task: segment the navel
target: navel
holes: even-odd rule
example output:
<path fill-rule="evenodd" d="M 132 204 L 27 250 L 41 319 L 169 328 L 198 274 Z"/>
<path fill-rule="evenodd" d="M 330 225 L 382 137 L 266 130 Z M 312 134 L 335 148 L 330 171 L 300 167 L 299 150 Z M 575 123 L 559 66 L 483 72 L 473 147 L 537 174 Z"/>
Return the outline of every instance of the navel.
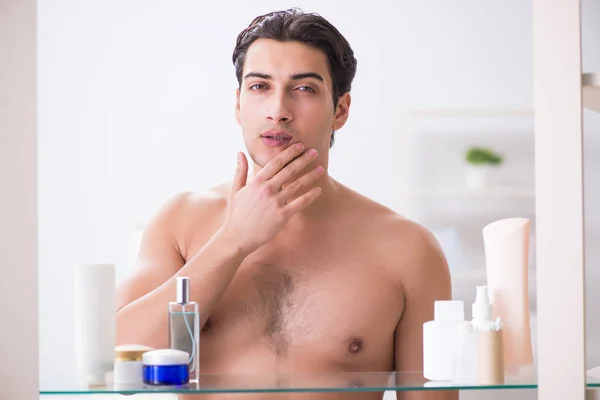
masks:
<path fill-rule="evenodd" d="M 360 338 L 355 337 L 348 340 L 348 344 L 347 348 L 350 353 L 355 354 L 361 351 L 363 347 L 363 340 Z"/>

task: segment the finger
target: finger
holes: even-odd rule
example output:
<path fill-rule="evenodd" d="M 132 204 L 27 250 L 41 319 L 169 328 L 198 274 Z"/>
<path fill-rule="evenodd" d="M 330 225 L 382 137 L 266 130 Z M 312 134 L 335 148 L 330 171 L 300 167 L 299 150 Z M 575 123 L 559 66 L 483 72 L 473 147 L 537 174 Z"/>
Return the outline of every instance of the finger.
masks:
<path fill-rule="evenodd" d="M 308 187 L 320 177 L 324 174 L 324 169 L 322 166 L 318 166 L 307 173 L 303 175 L 299 178 L 286 184 L 279 193 L 278 196 L 282 201 L 283 205 L 299 193 L 304 189 Z"/>
<path fill-rule="evenodd" d="M 275 156 L 256 176 L 266 181 L 272 178 L 276 174 L 290 162 L 300 155 L 304 150 L 304 145 L 301 143 L 295 143 L 288 147 L 280 153 Z"/>
<path fill-rule="evenodd" d="M 231 191 L 233 195 L 234 194 L 246 185 L 247 179 L 248 167 L 248 163 L 244 153 L 238 151 L 237 158 L 237 166 L 233 183 Z"/>
<path fill-rule="evenodd" d="M 282 188 L 284 184 L 285 184 L 299 174 L 317 157 L 318 153 L 315 149 L 310 149 L 295 159 L 287 165 L 272 178 L 271 177 L 272 186 L 278 189 Z"/>
<path fill-rule="evenodd" d="M 320 196 L 321 192 L 321 187 L 315 187 L 311 189 L 311 190 L 292 201 L 283 208 L 286 215 L 289 218 L 295 214 L 303 210 L 311 204 Z"/>

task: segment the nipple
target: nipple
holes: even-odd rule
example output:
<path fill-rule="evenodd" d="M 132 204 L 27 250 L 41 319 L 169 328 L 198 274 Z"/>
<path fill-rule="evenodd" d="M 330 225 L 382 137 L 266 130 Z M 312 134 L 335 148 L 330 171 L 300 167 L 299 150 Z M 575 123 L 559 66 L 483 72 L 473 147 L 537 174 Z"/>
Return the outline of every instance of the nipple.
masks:
<path fill-rule="evenodd" d="M 354 338 L 349 341 L 348 350 L 351 353 L 357 353 L 362 349 L 362 345 L 363 345 L 362 339 L 356 338 Z"/>

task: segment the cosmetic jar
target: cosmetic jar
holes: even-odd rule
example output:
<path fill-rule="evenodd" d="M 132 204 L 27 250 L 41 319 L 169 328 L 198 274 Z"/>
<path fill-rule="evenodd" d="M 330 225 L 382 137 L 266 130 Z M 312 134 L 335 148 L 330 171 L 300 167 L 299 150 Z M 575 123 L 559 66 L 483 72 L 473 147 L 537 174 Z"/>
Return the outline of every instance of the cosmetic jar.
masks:
<path fill-rule="evenodd" d="M 115 348 L 115 357 L 113 375 L 113 385 L 125 388 L 141 386 L 143 385 L 143 354 L 154 349 L 150 347 L 141 345 L 122 345 Z"/>
<path fill-rule="evenodd" d="M 143 355 L 143 377 L 144 383 L 151 385 L 183 385 L 189 383 L 189 353 L 180 350 L 172 349 L 159 349 L 146 352 Z"/>

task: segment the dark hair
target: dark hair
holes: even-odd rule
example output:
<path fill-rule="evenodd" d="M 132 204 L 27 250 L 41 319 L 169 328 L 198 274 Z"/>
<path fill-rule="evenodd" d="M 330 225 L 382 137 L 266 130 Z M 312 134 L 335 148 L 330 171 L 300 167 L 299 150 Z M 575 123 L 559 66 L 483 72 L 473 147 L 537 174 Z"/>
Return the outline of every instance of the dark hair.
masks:
<path fill-rule="evenodd" d="M 315 13 L 305 13 L 299 9 L 294 8 L 286 10 L 273 12 L 256 17 L 238 36 L 232 58 L 239 86 L 241 86 L 244 63 L 248 49 L 254 41 L 261 38 L 278 40 L 283 42 L 290 41 L 297 41 L 321 50 L 326 54 L 330 73 L 332 77 L 332 86 L 334 110 L 337 105 L 340 96 L 351 90 L 352 82 L 356 73 L 357 63 L 354 53 L 348 42 L 336 28 L 324 18 Z M 331 134 L 330 147 L 334 144 L 335 131 Z"/>

